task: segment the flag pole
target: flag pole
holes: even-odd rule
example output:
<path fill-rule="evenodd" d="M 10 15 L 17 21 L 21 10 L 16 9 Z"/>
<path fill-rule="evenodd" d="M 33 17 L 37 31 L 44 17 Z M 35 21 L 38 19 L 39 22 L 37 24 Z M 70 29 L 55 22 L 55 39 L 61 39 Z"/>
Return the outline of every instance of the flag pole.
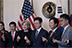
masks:
<path fill-rule="evenodd" d="M 33 0 L 31 0 L 32 7 L 33 9 Z"/>
<path fill-rule="evenodd" d="M 32 7 L 33 9 L 33 0 L 31 0 Z M 37 15 L 35 13 L 34 9 L 33 10 L 36 17 Z"/>
<path fill-rule="evenodd" d="M 69 0 L 68 1 L 68 15 L 70 15 L 70 5 L 69 2 L 70 4 Z"/>

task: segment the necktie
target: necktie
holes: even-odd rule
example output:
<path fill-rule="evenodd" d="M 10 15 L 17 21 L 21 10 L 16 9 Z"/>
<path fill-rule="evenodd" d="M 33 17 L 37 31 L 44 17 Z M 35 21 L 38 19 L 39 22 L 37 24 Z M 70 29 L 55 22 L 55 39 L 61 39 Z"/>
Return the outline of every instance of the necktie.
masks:
<path fill-rule="evenodd" d="M 14 42 L 14 32 L 12 32 L 12 39 Z"/>
<path fill-rule="evenodd" d="M 14 42 L 14 32 L 12 32 L 12 39 Z M 14 48 L 14 44 L 13 47 L 11 48 Z"/>
<path fill-rule="evenodd" d="M 38 35 L 38 31 L 36 31 L 35 35 L 36 39 Z"/>
<path fill-rule="evenodd" d="M 53 34 L 53 32 L 52 30 L 50 37 L 51 38 Z"/>

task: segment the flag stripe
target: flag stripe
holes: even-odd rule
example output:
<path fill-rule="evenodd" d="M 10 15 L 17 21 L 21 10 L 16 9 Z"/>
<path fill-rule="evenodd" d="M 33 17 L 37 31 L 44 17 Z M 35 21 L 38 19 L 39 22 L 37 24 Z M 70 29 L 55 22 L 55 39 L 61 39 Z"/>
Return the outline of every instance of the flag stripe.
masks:
<path fill-rule="evenodd" d="M 21 29 L 22 29 L 22 27 L 19 21 L 18 20 L 18 24 Z"/>
<path fill-rule="evenodd" d="M 33 14 L 32 13 L 33 20 L 35 18 Z"/>
<path fill-rule="evenodd" d="M 20 16 L 20 20 L 23 21 L 23 19 L 21 15 Z"/>
<path fill-rule="evenodd" d="M 29 19 L 34 29 L 35 29 L 35 27 L 30 17 L 29 18 Z"/>
<path fill-rule="evenodd" d="M 20 25 L 17 26 L 20 31 L 22 29 L 18 26 Z"/>
<path fill-rule="evenodd" d="M 19 30 L 18 25 L 17 27 L 16 27 L 19 32 Z"/>
<path fill-rule="evenodd" d="M 32 16 L 30 16 L 30 17 L 32 21 L 33 23 L 34 21 L 34 20 Z"/>
<path fill-rule="evenodd" d="M 33 31 L 34 29 L 29 19 L 27 19 L 30 23 L 31 26 L 30 27 Z"/>

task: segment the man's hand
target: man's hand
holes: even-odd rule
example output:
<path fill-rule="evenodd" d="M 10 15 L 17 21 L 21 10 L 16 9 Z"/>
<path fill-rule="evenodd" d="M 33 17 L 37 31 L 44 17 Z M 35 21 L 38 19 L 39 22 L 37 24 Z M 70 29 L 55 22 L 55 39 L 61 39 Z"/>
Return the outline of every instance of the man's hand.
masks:
<path fill-rule="evenodd" d="M 5 39 L 4 35 L 2 35 L 2 39 Z"/>
<path fill-rule="evenodd" d="M 46 41 L 47 43 L 48 40 L 46 38 L 42 37 L 42 41 L 45 42 Z"/>
<path fill-rule="evenodd" d="M 62 41 L 63 43 L 67 43 L 68 40 L 63 38 Z"/>
<path fill-rule="evenodd" d="M 53 38 L 53 42 L 56 43 L 60 42 L 59 41 Z"/>
<path fill-rule="evenodd" d="M 1 32 L 4 34 L 4 33 L 3 29 Z"/>
<path fill-rule="evenodd" d="M 21 39 L 19 35 L 17 38 L 17 42 L 18 41 Z"/>
<path fill-rule="evenodd" d="M 26 40 L 26 43 L 30 43 L 30 40 Z"/>

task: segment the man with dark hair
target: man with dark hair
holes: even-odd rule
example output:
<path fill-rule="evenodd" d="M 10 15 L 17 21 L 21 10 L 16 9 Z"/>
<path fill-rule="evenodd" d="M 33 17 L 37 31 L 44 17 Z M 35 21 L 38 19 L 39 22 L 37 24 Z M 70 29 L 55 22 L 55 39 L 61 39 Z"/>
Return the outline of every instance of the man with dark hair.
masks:
<path fill-rule="evenodd" d="M 41 48 L 45 47 L 45 43 L 42 41 L 42 37 L 43 37 L 47 38 L 48 36 L 48 32 L 42 28 L 42 18 L 38 17 L 37 16 L 34 20 L 34 24 L 36 28 L 37 29 L 32 32 L 31 40 L 32 44 L 32 48 Z"/>
<path fill-rule="evenodd" d="M 33 20 L 36 21 L 34 20 L 39 20 L 40 24 L 41 23 L 43 22 L 42 18 L 38 17 L 37 17 Z"/>
<path fill-rule="evenodd" d="M 9 27 L 12 23 L 16 28 L 16 23 L 15 22 L 10 22 L 9 25 Z"/>
<path fill-rule="evenodd" d="M 57 27 L 59 22 L 57 18 L 53 17 L 54 18 L 50 18 L 49 22 L 49 26 L 51 29 L 51 31 L 49 33 L 49 38 L 48 39 L 44 38 L 43 37 L 43 41 L 46 41 L 47 43 L 47 48 L 58 48 L 58 43 L 53 43 L 53 38 L 58 39 L 56 40 L 60 40 L 61 39 L 61 35 L 62 33 Z"/>
<path fill-rule="evenodd" d="M 17 39 L 18 33 L 16 30 L 16 23 L 14 22 L 10 22 L 9 25 L 10 29 L 10 33 L 9 31 L 8 33 L 5 37 L 5 41 L 7 48 L 8 48 L 11 47 L 9 48 L 14 48 L 18 47 Z"/>
<path fill-rule="evenodd" d="M 55 43 L 58 43 L 59 44 L 59 48 L 68 48 L 72 47 L 72 42 L 71 44 L 72 40 L 72 28 L 69 24 L 69 16 L 66 14 L 62 14 L 60 17 L 60 22 L 61 26 L 65 29 L 64 30 L 62 34 L 61 41 L 59 40 L 53 39 L 54 44 Z"/>
<path fill-rule="evenodd" d="M 52 18 L 50 18 L 49 23 L 52 19 L 54 23 L 54 24 L 58 24 L 54 27 L 57 27 L 59 23 L 58 19 L 54 17 Z"/>

